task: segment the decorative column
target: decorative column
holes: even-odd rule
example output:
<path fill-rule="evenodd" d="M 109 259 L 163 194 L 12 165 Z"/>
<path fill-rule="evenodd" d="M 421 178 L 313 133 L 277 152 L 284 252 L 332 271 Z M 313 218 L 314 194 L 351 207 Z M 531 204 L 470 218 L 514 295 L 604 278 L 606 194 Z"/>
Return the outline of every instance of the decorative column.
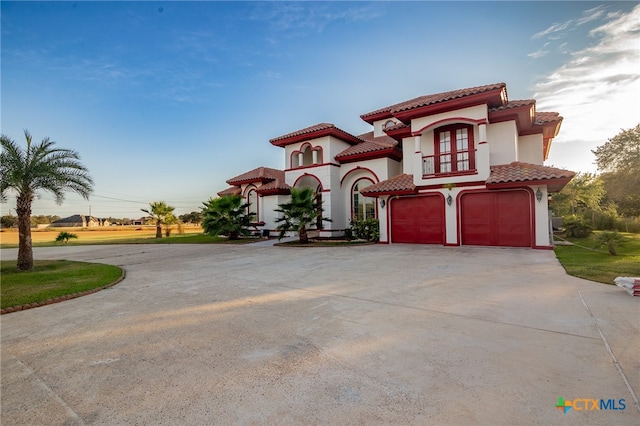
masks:
<path fill-rule="evenodd" d="M 304 155 L 301 151 L 299 154 L 298 152 L 298 166 L 300 167 L 304 165 Z"/>
<path fill-rule="evenodd" d="M 314 165 L 318 164 L 318 152 L 317 150 L 313 150 L 312 153 L 312 160 Z"/>

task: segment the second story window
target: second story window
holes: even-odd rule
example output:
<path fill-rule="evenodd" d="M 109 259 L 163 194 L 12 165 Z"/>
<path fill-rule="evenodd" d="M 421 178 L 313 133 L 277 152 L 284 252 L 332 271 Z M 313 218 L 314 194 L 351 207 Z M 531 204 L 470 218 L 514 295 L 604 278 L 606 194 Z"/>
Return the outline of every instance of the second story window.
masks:
<path fill-rule="evenodd" d="M 467 171 L 475 169 L 475 159 L 473 141 L 473 130 L 471 126 L 467 125 L 458 125 L 437 129 L 435 133 L 435 173 L 446 173 Z"/>

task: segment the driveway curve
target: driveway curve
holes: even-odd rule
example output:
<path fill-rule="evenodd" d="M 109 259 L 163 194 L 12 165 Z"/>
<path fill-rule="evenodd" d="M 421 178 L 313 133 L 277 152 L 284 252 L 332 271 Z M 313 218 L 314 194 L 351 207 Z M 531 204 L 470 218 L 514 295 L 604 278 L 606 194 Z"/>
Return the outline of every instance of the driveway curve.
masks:
<path fill-rule="evenodd" d="M 621 289 L 567 276 L 552 252 L 517 249 L 397 245 L 309 248 L 209 245 L 118 245 L 35 248 L 36 259 L 63 259 L 109 263 L 125 268 L 128 277 L 118 285 L 85 297 L 1 316 L 2 424 L 136 424 L 140 425 L 229 424 L 640 424 L 640 411 L 634 400 L 640 389 L 640 298 L 630 297 Z M 594 410 L 577 399 L 605 399 L 608 409 Z M 577 403 L 567 414 L 555 407 L 560 397 Z M 15 250 L 1 250 L 2 260 L 15 258 Z"/>

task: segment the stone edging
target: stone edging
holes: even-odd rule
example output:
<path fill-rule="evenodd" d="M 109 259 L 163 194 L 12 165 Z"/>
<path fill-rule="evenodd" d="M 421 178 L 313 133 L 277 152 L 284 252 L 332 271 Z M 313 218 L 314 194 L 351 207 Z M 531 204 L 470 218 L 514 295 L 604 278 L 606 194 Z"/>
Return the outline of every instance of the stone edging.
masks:
<path fill-rule="evenodd" d="M 6 314 L 52 304 L 61 302 L 88 295 L 114 286 L 124 280 L 126 276 L 126 271 L 122 268 L 120 268 L 122 272 L 120 277 L 113 282 L 106 285 L 82 292 L 61 296 L 44 301 L 0 309 L 0 315 Z"/>

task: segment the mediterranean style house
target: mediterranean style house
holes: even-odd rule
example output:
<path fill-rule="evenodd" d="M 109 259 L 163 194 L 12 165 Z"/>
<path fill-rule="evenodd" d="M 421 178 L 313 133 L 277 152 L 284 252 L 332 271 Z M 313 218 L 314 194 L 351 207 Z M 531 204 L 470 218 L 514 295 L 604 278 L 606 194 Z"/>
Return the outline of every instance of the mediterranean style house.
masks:
<path fill-rule="evenodd" d="M 256 227 L 272 230 L 276 228 L 277 206 L 287 200 L 290 188 L 311 187 L 323 202 L 324 214 L 333 221 L 318 224 L 321 236 L 340 236 L 353 219 L 378 218 L 380 225 L 380 243 L 418 243 L 448 245 L 478 245 L 541 248 L 552 248 L 548 194 L 559 191 L 573 178 L 574 172 L 544 166 L 553 139 L 558 133 L 563 118 L 557 112 L 537 112 L 535 100 L 508 100 L 506 84 L 499 83 L 418 97 L 363 114 L 360 118 L 372 126 L 372 131 L 355 136 L 328 123 L 321 123 L 271 139 L 270 143 L 284 149 L 285 171 L 261 167 L 227 180 L 230 187 L 217 195 L 238 194 L 251 203 L 249 209 L 257 215 Z"/>

